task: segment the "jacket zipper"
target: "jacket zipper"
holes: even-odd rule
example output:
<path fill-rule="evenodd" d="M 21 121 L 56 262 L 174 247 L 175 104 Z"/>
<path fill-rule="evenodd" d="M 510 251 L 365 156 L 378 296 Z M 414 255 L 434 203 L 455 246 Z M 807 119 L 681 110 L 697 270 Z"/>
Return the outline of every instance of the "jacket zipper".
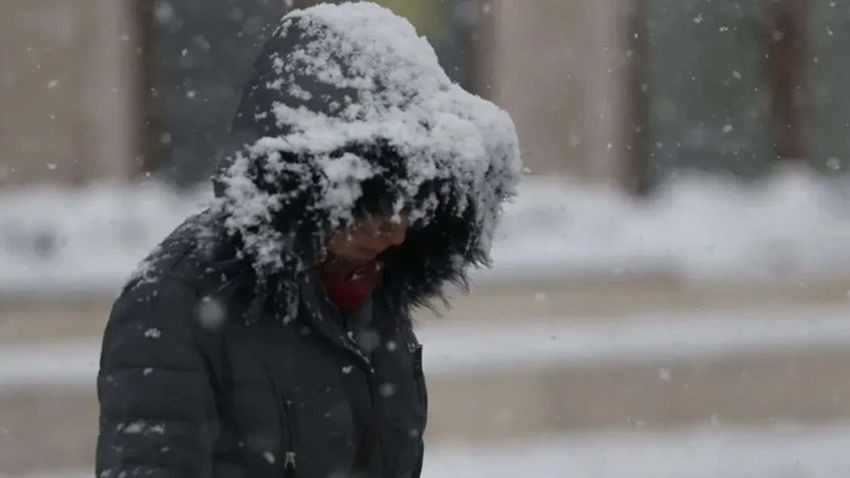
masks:
<path fill-rule="evenodd" d="M 291 412 L 290 403 L 280 394 L 274 381 L 270 370 L 268 366 L 264 368 L 271 387 L 274 393 L 279 413 L 279 423 L 282 430 L 287 430 L 287 439 L 285 445 L 281 451 L 284 458 L 282 465 L 283 469 L 283 476 L 286 478 L 291 478 L 295 476 L 297 455 L 294 448 L 295 438 L 295 427 L 294 423 L 295 417 Z"/>
<path fill-rule="evenodd" d="M 413 354 L 414 376 L 415 383 L 419 394 L 420 402 L 423 408 L 424 414 L 423 430 L 420 430 L 420 437 L 424 432 L 424 428 L 427 424 L 428 404 L 427 390 L 425 382 L 422 358 L 422 345 L 417 342 L 412 348 Z M 420 477 L 423 463 L 424 453 L 424 448 L 420 447 L 416 462 L 413 471 L 413 477 Z"/>
<path fill-rule="evenodd" d="M 295 414 L 291 413 L 290 403 L 282 397 L 277 397 L 279 403 L 281 403 L 286 417 L 288 436 L 288 443 L 287 448 L 284 452 L 284 477 L 289 478 L 294 477 L 296 469 L 296 453 L 294 449 L 295 433 L 296 428 L 294 423 L 295 419 Z"/>
<path fill-rule="evenodd" d="M 427 391 L 425 383 L 422 359 L 422 344 L 416 343 L 412 345 L 414 372 L 414 377 L 419 394 L 420 400 L 425 410 L 427 416 L 427 405 L 428 407 Z"/>

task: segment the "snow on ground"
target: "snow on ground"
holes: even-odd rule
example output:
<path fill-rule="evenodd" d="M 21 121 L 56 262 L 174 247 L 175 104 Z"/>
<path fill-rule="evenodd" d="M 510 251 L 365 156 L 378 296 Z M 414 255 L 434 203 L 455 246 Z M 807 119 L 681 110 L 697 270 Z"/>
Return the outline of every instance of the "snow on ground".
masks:
<path fill-rule="evenodd" d="M 59 387 L 70 385 L 80 385 L 94 389 L 96 382 L 96 376 L 99 364 L 100 341 L 95 339 L 87 339 L 50 343 L 43 343 L 20 345 L 8 345 L 0 348 L 0 389 L 7 387 L 29 387 L 36 386 Z"/>
<path fill-rule="evenodd" d="M 850 250 L 846 246 L 850 233 L 850 214 L 845 206 L 850 195 L 850 182 L 829 180 L 796 170 L 787 170 L 763 182 L 745 183 L 709 176 L 682 176 L 663 187 L 655 196 L 644 201 L 637 201 L 617 190 L 571 181 L 547 179 L 529 179 L 523 184 L 517 203 L 508 208 L 494 247 L 497 274 L 517 273 L 523 275 L 557 271 L 610 277 L 647 271 L 668 273 L 686 280 L 726 280 L 747 281 L 825 273 L 850 274 Z"/>
<path fill-rule="evenodd" d="M 850 347 L 850 308 L 838 307 L 802 310 L 775 310 L 723 311 L 677 315 L 654 314 L 646 317 L 631 317 L 625 320 L 606 320 L 575 323 L 568 321 L 536 321 L 532 319 L 502 323 L 483 321 L 448 322 L 432 327 L 425 327 L 418 335 L 423 344 L 426 371 L 431 374 L 467 373 L 471 370 L 504 370 L 584 363 L 653 363 L 694 358 L 727 358 L 736 354 L 756 354 L 774 350 L 808 350 Z"/>
<path fill-rule="evenodd" d="M 423 472 L 423 478 L 587 478 L 834 478 L 850 476 L 850 425 L 825 428 L 789 428 L 785 429 L 743 428 L 714 428 L 698 430 L 656 430 L 595 432 L 542 438 L 533 440 L 480 445 L 444 444 L 427 447 Z M 80 478 L 93 476 L 91 471 L 80 470 L 50 473 L 44 472 L 28 475 L 0 475 L 1 478 Z"/>
<path fill-rule="evenodd" d="M 200 209 L 203 198 L 197 194 L 190 196 L 180 195 L 157 183 L 134 187 L 102 185 L 83 190 L 67 190 L 44 187 L 12 191 L 0 191 L 0 294 L 33 293 L 115 292 L 149 251 L 156 244 L 187 216 Z"/>
<path fill-rule="evenodd" d="M 815 274 L 850 275 L 850 213 L 845 206 L 850 196 L 850 182 L 824 179 L 798 171 L 786 171 L 765 182 L 750 185 L 703 176 L 683 177 L 671 183 L 653 198 L 639 202 L 615 190 L 576 181 L 526 177 L 516 202 L 508 206 L 494 246 L 495 269 L 478 275 L 486 280 L 550 273 L 563 276 L 586 275 L 609 277 L 646 272 L 663 272 L 690 280 L 733 280 L 742 281 L 797 278 Z M 177 194 L 158 184 L 126 187 L 104 185 L 78 191 L 44 188 L 0 191 L 0 294 L 115 291 L 149 250 L 187 215 L 202 208 L 207 193 Z"/>
<path fill-rule="evenodd" d="M 850 476 L 850 456 L 846 453 L 850 444 L 850 425 L 843 427 L 781 430 L 725 428 L 681 431 L 597 432 L 578 435 L 550 437 L 524 442 L 471 446 L 458 445 L 441 447 L 427 452 L 423 478 L 429 478 L 513 478 L 518 476 L 532 478 L 833 478 Z"/>
<path fill-rule="evenodd" d="M 809 350 L 833 347 L 850 347 L 850 323 L 847 319 L 849 309 L 844 307 L 774 311 L 762 309 L 671 315 L 595 321 L 537 321 L 530 319 L 508 323 L 492 323 L 485 321 L 447 322 L 429 321 L 419 333 L 424 349 L 425 368 L 429 375 L 464 373 L 476 370 L 504 370 L 507 374 L 511 369 L 582 363 L 647 363 L 694 358 L 721 358 L 740 353 L 750 354 L 773 350 Z M 10 345 L 0 349 L 0 387 L 74 385 L 94 387 L 99 355 L 99 341 L 93 338 L 55 343 Z"/>

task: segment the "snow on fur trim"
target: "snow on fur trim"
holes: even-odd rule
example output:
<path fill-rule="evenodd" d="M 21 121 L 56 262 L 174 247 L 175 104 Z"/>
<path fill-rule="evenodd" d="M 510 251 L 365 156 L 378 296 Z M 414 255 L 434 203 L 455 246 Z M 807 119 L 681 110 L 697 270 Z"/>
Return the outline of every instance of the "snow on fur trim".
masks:
<path fill-rule="evenodd" d="M 469 230 L 446 261 L 453 269 L 486 260 L 502 201 L 514 194 L 521 168 L 518 141 L 511 117 L 494 104 L 470 93 L 448 79 L 428 41 L 418 35 L 410 22 L 371 2 L 323 4 L 286 15 L 256 63 L 233 127 L 235 136 L 253 138 L 226 161 L 216 180 L 228 231 L 242 238 L 244 249 L 254 258 L 260 275 L 292 267 L 301 270 L 311 261 L 304 241 L 313 255 L 318 254 L 329 231 L 352 224 L 361 209 L 377 201 L 390 206 L 394 214 L 407 209 L 418 228 L 439 222 L 438 213 L 465 221 Z M 455 276 L 463 273 L 454 271 L 442 275 Z"/>

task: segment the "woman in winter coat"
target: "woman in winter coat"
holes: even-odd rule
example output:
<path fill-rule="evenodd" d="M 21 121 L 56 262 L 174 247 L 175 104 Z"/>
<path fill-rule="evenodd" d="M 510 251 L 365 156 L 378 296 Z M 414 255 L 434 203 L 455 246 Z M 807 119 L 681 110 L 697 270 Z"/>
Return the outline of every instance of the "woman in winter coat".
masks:
<path fill-rule="evenodd" d="M 447 78 L 428 43 L 406 21 L 371 3 L 318 6 L 286 15 L 258 58 L 233 124 L 232 149 L 214 178 L 216 196 L 211 207 L 186 221 L 152 252 L 116 299 L 104 337 L 98 384 L 101 413 L 96 469 L 99 477 L 419 477 L 428 399 L 422 371 L 422 349 L 411 327 L 411 310 L 441 296 L 447 281 L 464 285 L 467 266 L 485 264 L 501 202 L 513 194 L 520 168 L 517 138 L 509 116 L 491 103 L 468 93 Z"/>

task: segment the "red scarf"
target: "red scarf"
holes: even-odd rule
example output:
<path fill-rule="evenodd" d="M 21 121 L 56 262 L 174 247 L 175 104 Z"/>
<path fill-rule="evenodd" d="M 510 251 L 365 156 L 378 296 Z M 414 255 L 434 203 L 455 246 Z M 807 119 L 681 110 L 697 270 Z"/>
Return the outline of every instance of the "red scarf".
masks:
<path fill-rule="evenodd" d="M 321 274 L 321 279 L 327 294 L 341 312 L 346 313 L 350 313 L 356 310 L 362 303 L 369 296 L 380 286 L 382 278 L 382 268 L 373 265 L 361 268 L 352 278 L 331 277 L 327 274 Z"/>

